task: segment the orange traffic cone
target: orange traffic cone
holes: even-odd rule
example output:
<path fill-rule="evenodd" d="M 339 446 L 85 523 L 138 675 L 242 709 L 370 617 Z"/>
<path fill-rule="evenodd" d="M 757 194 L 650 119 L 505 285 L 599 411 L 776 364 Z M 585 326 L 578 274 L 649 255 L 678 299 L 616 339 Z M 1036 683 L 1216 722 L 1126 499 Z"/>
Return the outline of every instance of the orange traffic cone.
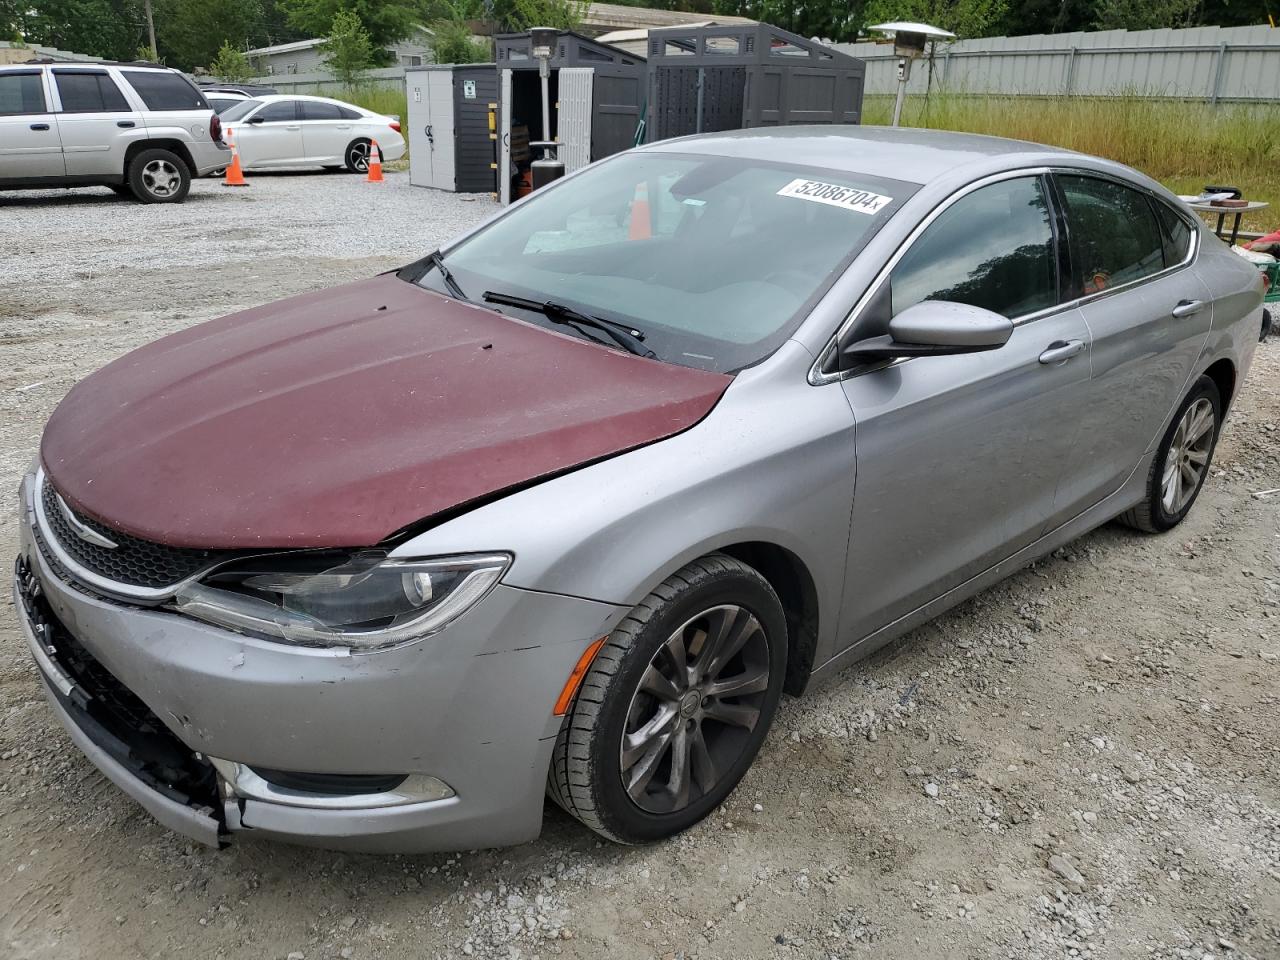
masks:
<path fill-rule="evenodd" d="M 641 182 L 637 187 L 631 207 L 628 240 L 647 239 L 651 237 L 651 223 L 650 210 L 647 191 L 647 183 Z"/>
<path fill-rule="evenodd" d="M 381 163 L 381 150 L 376 140 L 371 140 L 368 164 L 368 170 L 366 182 L 375 183 L 379 183 L 384 182 Z"/>
<path fill-rule="evenodd" d="M 232 163 L 226 168 L 223 186 L 248 186 L 242 170 L 239 155 L 234 140 L 232 131 L 229 127 L 227 131 L 228 143 L 232 152 Z"/>

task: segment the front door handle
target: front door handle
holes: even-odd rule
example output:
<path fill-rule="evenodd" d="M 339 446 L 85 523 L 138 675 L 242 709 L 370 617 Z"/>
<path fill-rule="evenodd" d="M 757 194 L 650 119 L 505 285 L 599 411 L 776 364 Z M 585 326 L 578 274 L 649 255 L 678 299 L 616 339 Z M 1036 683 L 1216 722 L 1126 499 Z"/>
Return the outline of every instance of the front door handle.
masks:
<path fill-rule="evenodd" d="M 47 123 L 30 123 L 30 129 L 34 131 L 46 131 L 50 130 L 50 125 Z"/>
<path fill-rule="evenodd" d="M 289 125 L 284 129 L 291 131 L 298 131 L 302 128 L 298 125 Z"/>
<path fill-rule="evenodd" d="M 1085 348 L 1085 343 L 1081 340 L 1060 341 L 1059 340 L 1050 344 L 1039 356 L 1039 362 L 1046 365 L 1064 362 L 1069 359 L 1081 353 Z"/>
<path fill-rule="evenodd" d="M 1171 313 L 1174 318 L 1183 318 L 1191 316 L 1199 312 L 1205 305 L 1203 301 L 1195 300 L 1182 300 L 1173 309 Z"/>
<path fill-rule="evenodd" d="M 116 123 L 117 127 L 122 128 L 134 128 L 136 125 L 134 121 L 128 120 L 121 120 Z"/>

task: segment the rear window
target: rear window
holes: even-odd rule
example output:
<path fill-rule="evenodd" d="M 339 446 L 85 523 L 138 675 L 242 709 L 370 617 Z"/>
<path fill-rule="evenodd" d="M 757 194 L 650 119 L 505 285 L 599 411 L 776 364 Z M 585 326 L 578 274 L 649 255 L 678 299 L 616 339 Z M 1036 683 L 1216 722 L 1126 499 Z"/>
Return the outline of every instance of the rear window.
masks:
<path fill-rule="evenodd" d="M 132 110 L 112 78 L 104 71 L 99 72 L 54 70 L 54 75 L 63 113 L 109 112 L 122 112 Z"/>
<path fill-rule="evenodd" d="M 1175 266 L 1186 259 L 1191 241 L 1191 229 L 1189 224 L 1162 201 L 1153 199 L 1152 203 L 1156 209 L 1162 228 L 1165 247 L 1165 267 Z"/>
<path fill-rule="evenodd" d="M 202 93 L 184 77 L 178 73 L 162 70 L 127 70 L 122 73 L 150 111 L 161 111 L 206 110 L 210 108 Z"/>
<path fill-rule="evenodd" d="M 11 115 L 37 113 L 44 113 L 46 109 L 40 73 L 36 71 L 25 73 L 0 73 L 0 115 Z"/>
<path fill-rule="evenodd" d="M 338 105 L 324 102 L 301 101 L 302 120 L 335 120 L 344 118 L 342 110 Z"/>

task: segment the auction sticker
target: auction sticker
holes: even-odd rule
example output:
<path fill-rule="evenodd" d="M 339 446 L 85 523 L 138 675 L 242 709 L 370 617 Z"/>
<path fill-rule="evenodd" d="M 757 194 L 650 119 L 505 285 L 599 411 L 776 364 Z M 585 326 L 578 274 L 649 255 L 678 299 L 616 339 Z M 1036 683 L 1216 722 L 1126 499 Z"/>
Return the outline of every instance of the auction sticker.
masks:
<path fill-rule="evenodd" d="M 874 215 L 891 202 L 893 198 L 849 187 L 801 178 L 792 181 L 777 191 L 777 195 L 797 198 L 826 204 L 869 215 Z"/>

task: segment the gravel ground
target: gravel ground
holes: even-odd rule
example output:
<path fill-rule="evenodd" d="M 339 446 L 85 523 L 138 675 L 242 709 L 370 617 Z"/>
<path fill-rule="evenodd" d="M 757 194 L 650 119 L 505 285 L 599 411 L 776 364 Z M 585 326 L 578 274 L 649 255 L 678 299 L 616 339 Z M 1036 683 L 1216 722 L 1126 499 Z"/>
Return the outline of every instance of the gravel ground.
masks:
<path fill-rule="evenodd" d="M 1007 957 L 1280 958 L 1280 495 L 1255 496 L 1280 487 L 1280 344 L 1263 344 L 1220 446 L 1215 471 L 1189 521 L 1169 536 L 1149 537 L 1107 525 L 783 708 L 757 764 L 725 808 L 678 840 L 642 849 L 606 845 L 551 808 L 541 840 L 520 848 L 449 856 L 364 857 L 245 842 L 219 852 L 195 846 L 152 822 L 86 764 L 51 717 L 8 606 L 0 618 L 0 956 L 20 958 L 506 958 L 700 958 Z M 346 176 L 254 177 L 248 191 L 199 183 L 185 206 L 145 209 L 101 191 L 0 196 L 5 271 L 0 286 L 0 487 L 12 490 L 54 405 L 75 381 L 131 347 L 230 310 L 399 265 L 493 209 L 489 201 L 412 190 L 401 174 L 377 188 Z M 0 514 L 0 556 L 14 554 L 15 519 Z"/>

